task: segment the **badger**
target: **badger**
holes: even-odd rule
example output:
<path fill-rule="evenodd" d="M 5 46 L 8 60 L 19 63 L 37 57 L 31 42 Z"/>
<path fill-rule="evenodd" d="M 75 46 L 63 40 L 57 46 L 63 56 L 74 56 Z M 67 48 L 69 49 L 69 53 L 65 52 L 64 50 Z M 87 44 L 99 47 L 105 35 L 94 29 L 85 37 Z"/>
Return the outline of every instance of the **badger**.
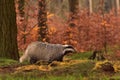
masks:
<path fill-rule="evenodd" d="M 30 44 L 28 46 L 25 51 L 25 52 L 19 60 L 21 64 L 23 61 L 29 60 L 27 61 L 31 63 L 31 64 L 35 63 L 40 60 L 49 62 L 50 63 L 53 61 L 63 61 L 63 57 L 67 54 L 69 53 L 73 53 L 77 51 L 73 48 L 73 46 L 72 45 L 68 45 L 56 44 L 47 43 L 36 41 L 38 42 L 33 42 Z"/>

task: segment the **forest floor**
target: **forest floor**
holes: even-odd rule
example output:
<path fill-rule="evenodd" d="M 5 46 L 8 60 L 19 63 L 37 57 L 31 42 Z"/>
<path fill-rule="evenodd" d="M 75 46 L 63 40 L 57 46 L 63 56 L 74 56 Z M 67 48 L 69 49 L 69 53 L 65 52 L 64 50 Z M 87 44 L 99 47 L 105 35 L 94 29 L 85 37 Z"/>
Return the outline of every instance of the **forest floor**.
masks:
<path fill-rule="evenodd" d="M 88 59 L 91 54 L 91 52 L 85 52 L 87 53 L 83 53 L 70 55 L 65 56 L 65 57 L 63 62 L 57 62 L 55 61 L 48 65 L 48 64 L 44 62 L 40 62 L 36 64 L 32 65 L 26 62 L 22 64 L 16 61 L 8 59 L 0 59 L 0 80 L 66 80 L 64 79 L 69 80 L 120 80 L 120 60 L 119 60 L 120 58 L 117 59 L 114 55 L 110 54 L 109 55 L 107 58 L 109 59 L 104 61 L 90 60 Z"/>

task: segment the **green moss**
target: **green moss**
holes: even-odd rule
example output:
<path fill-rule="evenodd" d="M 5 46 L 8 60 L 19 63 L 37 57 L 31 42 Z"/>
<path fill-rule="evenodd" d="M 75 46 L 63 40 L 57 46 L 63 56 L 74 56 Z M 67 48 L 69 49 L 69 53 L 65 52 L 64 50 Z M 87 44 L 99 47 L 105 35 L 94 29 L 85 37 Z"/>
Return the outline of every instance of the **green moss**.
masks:
<path fill-rule="evenodd" d="M 7 66 L 11 65 L 18 64 L 18 61 L 10 59 L 2 58 L 0 58 L 0 66 Z"/>
<path fill-rule="evenodd" d="M 40 77 L 27 76 L 26 77 L 24 76 L 18 76 L 20 77 L 16 76 L 18 77 L 12 77 L 14 76 L 6 75 L 8 76 L 4 76 L 0 77 L 0 80 L 65 80 L 63 79 L 70 80 L 83 80 L 83 76 L 82 78 L 81 75 L 78 77 L 73 76 L 69 75 L 68 75 L 64 76 L 66 75 L 62 76 L 52 76 L 42 77 L 38 76 Z"/>
<path fill-rule="evenodd" d="M 82 52 L 84 53 L 79 53 L 73 54 L 69 56 L 67 56 L 68 58 L 75 59 L 88 59 L 92 54 L 92 52 Z"/>
<path fill-rule="evenodd" d="M 97 71 L 99 70 L 94 71 L 93 69 L 95 65 L 95 63 L 98 61 L 87 60 L 85 60 L 89 58 L 88 57 L 93 53 L 89 52 L 84 52 L 86 53 L 74 54 L 69 56 L 65 56 L 68 57 L 72 60 L 74 61 L 78 61 L 82 60 L 83 62 L 78 63 L 71 65 L 64 66 L 60 67 L 58 66 L 54 68 L 50 71 L 43 71 L 35 70 L 25 71 L 14 73 L 16 72 L 10 73 L 3 73 L 1 74 L 0 72 L 0 80 L 65 80 L 63 79 L 70 80 L 109 80 L 111 79 L 118 80 L 120 79 L 119 74 L 120 76 L 120 73 L 116 72 L 118 73 L 108 73 L 101 71 Z M 0 66 L 8 66 L 17 65 L 22 66 L 20 65 L 19 65 L 18 61 L 13 60 L 9 59 L 0 59 Z M 28 65 L 28 63 L 25 64 Z M 24 64 L 23 62 L 22 64 Z"/>

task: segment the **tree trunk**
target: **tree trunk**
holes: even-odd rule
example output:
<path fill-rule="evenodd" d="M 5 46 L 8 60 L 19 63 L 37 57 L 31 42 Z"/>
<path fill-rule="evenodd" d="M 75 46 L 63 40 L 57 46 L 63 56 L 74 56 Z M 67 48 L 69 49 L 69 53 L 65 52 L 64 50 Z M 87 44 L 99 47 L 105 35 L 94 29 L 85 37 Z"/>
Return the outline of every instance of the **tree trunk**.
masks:
<path fill-rule="evenodd" d="M 52 13 L 60 12 L 61 10 L 62 5 L 63 1 L 64 0 L 50 0 L 48 6 L 49 12 Z"/>
<path fill-rule="evenodd" d="M 102 0 L 92 0 L 92 6 L 93 10 L 92 8 L 93 12 L 99 12 L 99 11 L 101 7 L 100 2 Z"/>
<path fill-rule="evenodd" d="M 70 16 L 70 20 L 69 18 L 70 22 L 69 26 L 71 27 L 75 27 L 75 23 L 72 22 L 78 18 L 77 15 L 79 11 L 79 0 L 69 0 L 69 6 Z"/>
<path fill-rule="evenodd" d="M 23 32 L 25 33 L 26 32 L 27 20 L 28 20 L 28 16 L 27 12 L 28 14 L 28 9 L 25 9 L 25 0 L 18 0 L 18 7 L 19 13 L 18 13 L 20 17 L 20 22 L 21 22 L 23 26 L 20 27 L 23 27 Z M 23 36 L 23 44 L 27 43 L 26 42 L 26 34 L 25 34 Z M 26 6 L 26 8 L 27 8 L 27 7 Z M 25 12 L 24 13 L 24 11 L 25 11 Z"/>
<path fill-rule="evenodd" d="M 80 11 L 82 9 L 89 9 L 89 1 L 91 0 L 79 0 Z"/>
<path fill-rule="evenodd" d="M 92 4 L 92 0 L 89 0 L 89 8 L 91 14 L 93 11 Z"/>
<path fill-rule="evenodd" d="M 104 3 L 104 12 L 105 12 L 109 13 L 112 8 L 112 1 L 110 0 L 105 0 Z"/>
<path fill-rule="evenodd" d="M 120 0 L 116 0 L 116 2 L 117 14 L 119 14 L 120 6 Z"/>
<path fill-rule="evenodd" d="M 1 0 L 0 3 L 1 4 L 0 9 L 1 13 L 0 11 L 0 57 L 13 59 L 18 60 L 19 58 L 18 50 L 17 41 L 17 29 L 16 20 L 15 5 L 14 0 Z"/>
<path fill-rule="evenodd" d="M 47 42 L 46 41 L 48 42 L 48 36 L 47 38 L 48 29 L 46 21 L 47 21 L 47 17 L 46 6 L 46 0 L 39 0 L 38 4 L 39 8 L 38 15 L 38 25 L 40 28 L 39 34 L 40 36 L 38 38 L 39 41 Z"/>
<path fill-rule="evenodd" d="M 57 13 L 55 14 L 62 17 L 64 13 L 63 12 L 62 5 L 63 7 L 62 2 L 63 4 L 63 0 L 53 0 L 56 2 L 53 4 L 57 4 L 56 5 L 52 7 L 56 7 L 55 13 Z"/>
<path fill-rule="evenodd" d="M 68 23 L 69 21 L 69 25 L 68 29 L 70 30 L 68 30 L 66 34 L 67 34 L 68 37 L 67 42 L 68 44 L 72 44 L 72 46 L 74 41 L 73 37 L 75 36 L 74 31 L 76 27 L 76 23 L 74 23 L 78 21 L 78 19 L 79 5 L 79 0 L 69 0 L 69 14 L 70 12 L 69 18 L 70 16 Z M 72 29 L 69 29 L 70 27 Z"/>
<path fill-rule="evenodd" d="M 24 8 L 25 0 L 18 0 L 18 6 L 19 4 L 18 8 L 20 17 L 24 17 L 25 11 L 24 13 Z"/>
<path fill-rule="evenodd" d="M 69 15 L 73 18 L 71 19 L 74 19 L 79 10 L 79 0 L 69 0 L 69 10 L 71 15 Z"/>

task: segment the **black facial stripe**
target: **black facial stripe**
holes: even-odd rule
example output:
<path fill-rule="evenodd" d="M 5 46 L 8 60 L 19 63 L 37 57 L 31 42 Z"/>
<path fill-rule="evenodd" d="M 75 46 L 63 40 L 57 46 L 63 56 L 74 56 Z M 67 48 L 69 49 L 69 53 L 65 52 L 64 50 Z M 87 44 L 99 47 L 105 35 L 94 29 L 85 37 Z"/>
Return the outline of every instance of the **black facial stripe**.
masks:
<path fill-rule="evenodd" d="M 64 48 L 64 51 L 67 52 L 76 52 L 76 51 L 73 47 L 71 48 Z"/>
<path fill-rule="evenodd" d="M 68 48 L 64 49 L 64 55 L 65 55 L 69 53 L 73 53 L 74 51 L 74 49 L 73 49 Z"/>
<path fill-rule="evenodd" d="M 65 47 L 65 49 L 70 48 L 74 49 L 72 45 L 69 45 Z"/>
<path fill-rule="evenodd" d="M 65 48 L 64 50 L 64 54 L 65 53 L 75 52 L 75 49 L 71 48 Z"/>

